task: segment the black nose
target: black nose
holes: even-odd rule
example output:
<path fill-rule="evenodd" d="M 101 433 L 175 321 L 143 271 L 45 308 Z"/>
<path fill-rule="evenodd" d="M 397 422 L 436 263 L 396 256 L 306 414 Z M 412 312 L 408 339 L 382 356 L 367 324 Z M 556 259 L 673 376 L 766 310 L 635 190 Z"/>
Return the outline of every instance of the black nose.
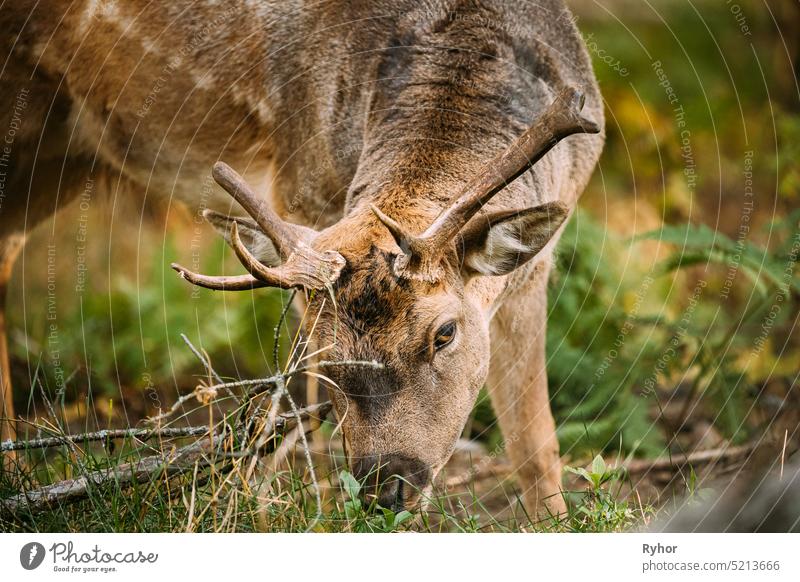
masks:
<path fill-rule="evenodd" d="M 370 455 L 354 460 L 353 469 L 354 476 L 362 485 L 361 494 L 366 503 L 371 506 L 376 502 L 380 506 L 396 512 L 404 509 L 408 506 L 410 501 L 417 499 L 421 491 L 428 484 L 430 473 L 426 465 L 420 460 L 402 455 L 394 454 L 385 455 Z"/>

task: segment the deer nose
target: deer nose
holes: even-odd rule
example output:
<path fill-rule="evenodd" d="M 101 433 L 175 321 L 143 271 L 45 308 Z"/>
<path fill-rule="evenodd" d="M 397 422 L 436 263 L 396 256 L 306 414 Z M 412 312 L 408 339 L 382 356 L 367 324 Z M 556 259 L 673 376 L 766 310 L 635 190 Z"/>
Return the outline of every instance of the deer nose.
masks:
<path fill-rule="evenodd" d="M 354 476 L 362 485 L 362 496 L 368 505 L 378 505 L 396 512 L 404 510 L 411 500 L 416 499 L 421 491 L 428 483 L 430 473 L 425 464 L 417 459 L 395 454 L 371 455 L 359 458 L 353 467 Z"/>

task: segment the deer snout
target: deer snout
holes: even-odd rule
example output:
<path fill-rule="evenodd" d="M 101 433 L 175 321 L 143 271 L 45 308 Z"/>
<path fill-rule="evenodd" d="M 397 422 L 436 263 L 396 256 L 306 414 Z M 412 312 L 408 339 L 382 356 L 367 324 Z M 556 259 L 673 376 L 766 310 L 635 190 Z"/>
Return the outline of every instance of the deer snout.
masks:
<path fill-rule="evenodd" d="M 366 455 L 353 463 L 353 475 L 362 485 L 361 492 L 365 502 L 371 506 L 378 505 L 396 512 L 413 507 L 418 501 L 423 490 L 429 483 L 431 472 L 427 464 L 418 459 L 398 454 Z"/>

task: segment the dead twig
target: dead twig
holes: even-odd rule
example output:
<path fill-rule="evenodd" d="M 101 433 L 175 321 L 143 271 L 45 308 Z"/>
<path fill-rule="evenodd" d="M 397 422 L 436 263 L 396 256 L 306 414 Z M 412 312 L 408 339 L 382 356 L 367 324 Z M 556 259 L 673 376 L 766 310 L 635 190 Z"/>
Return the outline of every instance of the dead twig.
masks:
<path fill-rule="evenodd" d="M 661 471 L 673 471 L 687 465 L 696 465 L 713 463 L 722 460 L 734 460 L 750 454 L 756 447 L 755 443 L 738 446 L 730 446 L 661 458 L 633 460 L 623 464 L 623 468 L 630 474 Z M 494 461 L 488 463 L 482 462 L 478 463 L 463 474 L 447 479 L 443 486 L 447 490 L 462 487 L 470 483 L 490 477 L 504 477 L 513 472 L 513 467 L 508 464 Z"/>
<path fill-rule="evenodd" d="M 192 392 L 182 396 L 165 412 L 144 421 L 149 424 L 156 424 L 174 414 L 187 401 L 193 398 L 205 403 L 212 399 L 220 389 L 229 390 L 236 388 L 254 387 L 247 393 L 247 398 L 252 398 L 284 384 L 289 377 L 308 372 L 315 368 L 323 369 L 336 367 L 359 366 L 381 369 L 384 365 L 374 361 L 345 360 L 343 361 L 322 361 L 316 364 L 292 369 L 286 372 L 263 378 L 251 379 L 220 383 L 208 386 L 204 384 L 198 385 Z"/>
<path fill-rule="evenodd" d="M 729 446 L 690 453 L 673 455 L 669 457 L 650 459 L 633 460 L 623 465 L 628 473 L 639 473 L 663 470 L 673 470 L 688 465 L 695 465 L 713 463 L 723 460 L 731 460 L 745 456 L 751 453 L 756 447 L 755 443 L 738 446 Z"/>
<path fill-rule="evenodd" d="M 0 500 L 0 509 L 15 514 L 23 510 L 34 511 L 45 509 L 52 505 L 73 502 L 88 497 L 93 489 L 115 485 L 119 487 L 126 487 L 138 483 L 152 484 L 162 474 L 168 478 L 176 477 L 194 470 L 195 466 L 205 468 L 229 457 L 219 450 L 234 435 L 228 431 L 208 438 L 201 438 L 195 442 L 167 453 L 147 457 L 104 470 L 94 471 L 77 478 L 63 480 L 40 488 L 25 492 Z M 271 437 L 281 435 L 297 426 L 297 419 L 324 418 L 332 408 L 330 401 L 289 413 L 277 416 L 272 426 Z M 240 440 L 250 437 L 241 429 L 236 435 Z"/>
<path fill-rule="evenodd" d="M 209 359 L 196 348 L 185 334 L 181 333 L 180 336 L 192 352 L 204 366 L 208 376 L 214 376 L 214 377 L 218 383 L 222 383 L 223 381 L 212 366 Z"/>
<path fill-rule="evenodd" d="M 102 430 L 95 432 L 72 435 L 65 435 L 22 441 L 5 441 L 0 444 L 0 452 L 35 449 L 56 447 L 72 443 L 81 443 L 103 441 L 127 438 L 135 438 L 141 440 L 148 440 L 154 438 L 172 438 L 202 435 L 208 432 L 208 426 L 191 426 L 187 427 L 180 427 L 156 429 L 120 429 Z"/>

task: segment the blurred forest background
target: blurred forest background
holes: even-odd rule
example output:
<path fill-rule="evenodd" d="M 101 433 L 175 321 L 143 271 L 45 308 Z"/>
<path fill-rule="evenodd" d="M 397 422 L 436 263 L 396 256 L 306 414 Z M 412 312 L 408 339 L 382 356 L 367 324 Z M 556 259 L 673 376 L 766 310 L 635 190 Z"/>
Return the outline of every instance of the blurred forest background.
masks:
<path fill-rule="evenodd" d="M 558 248 L 558 268 L 551 283 L 548 340 L 548 370 L 563 454 L 576 459 L 602 452 L 649 457 L 759 438 L 771 430 L 797 440 L 800 356 L 798 252 L 800 248 L 800 111 L 796 76 L 800 62 L 800 4 L 787 0 L 571 1 L 592 57 L 607 107 L 607 145 L 599 167 Z M 35 376 L 78 428 L 132 425 L 196 387 L 199 364 L 180 338 L 182 332 L 209 354 L 218 372 L 231 377 L 263 377 L 270 373 L 273 329 L 286 296 L 276 291 L 224 294 L 191 288 L 168 267 L 199 255 L 203 272 L 233 272 L 238 262 L 214 233 L 181 208 L 154 204 L 150 195 L 134 200 L 114 196 L 82 199 L 39 232 L 18 263 L 9 298 L 12 369 L 18 413 L 34 418 L 39 397 L 29 389 Z M 494 448 L 501 438 L 486 397 L 480 397 L 466 435 Z"/>

